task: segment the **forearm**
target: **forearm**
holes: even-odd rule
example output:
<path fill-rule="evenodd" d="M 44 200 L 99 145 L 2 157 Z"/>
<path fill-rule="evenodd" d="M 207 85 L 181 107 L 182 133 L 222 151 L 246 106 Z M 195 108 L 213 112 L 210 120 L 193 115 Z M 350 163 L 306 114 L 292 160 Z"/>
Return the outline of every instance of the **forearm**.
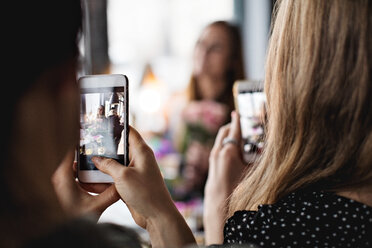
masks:
<path fill-rule="evenodd" d="M 152 247 L 156 248 L 161 247 L 183 247 L 192 244 L 196 244 L 195 239 L 189 227 L 183 217 L 178 211 L 175 206 L 174 209 L 170 212 L 165 215 L 161 215 L 149 221 L 146 228 L 149 233 L 150 238 Z"/>
<path fill-rule="evenodd" d="M 203 217 L 204 229 L 205 243 L 206 245 L 219 244 L 223 244 L 223 230 L 225 221 L 226 211 L 226 206 L 225 201 L 221 200 L 222 201 L 205 202 L 204 214 Z"/>

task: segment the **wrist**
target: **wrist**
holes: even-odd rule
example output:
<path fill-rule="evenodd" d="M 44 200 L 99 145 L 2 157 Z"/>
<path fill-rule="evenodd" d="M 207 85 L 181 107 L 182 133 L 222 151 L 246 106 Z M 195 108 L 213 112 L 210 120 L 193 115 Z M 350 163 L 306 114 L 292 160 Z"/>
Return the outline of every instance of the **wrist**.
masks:
<path fill-rule="evenodd" d="M 204 232 L 205 240 L 205 245 L 219 244 L 223 244 L 223 230 L 225 222 L 227 215 L 227 201 L 225 197 L 220 197 L 222 198 L 216 200 L 210 199 L 211 201 L 206 200 L 204 204 L 203 217 Z"/>
<path fill-rule="evenodd" d="M 184 247 L 185 245 L 192 244 L 196 243 L 192 233 L 189 227 L 183 217 L 176 208 L 173 203 L 173 206 L 166 211 L 148 219 L 146 227 L 150 237 L 152 247 Z"/>

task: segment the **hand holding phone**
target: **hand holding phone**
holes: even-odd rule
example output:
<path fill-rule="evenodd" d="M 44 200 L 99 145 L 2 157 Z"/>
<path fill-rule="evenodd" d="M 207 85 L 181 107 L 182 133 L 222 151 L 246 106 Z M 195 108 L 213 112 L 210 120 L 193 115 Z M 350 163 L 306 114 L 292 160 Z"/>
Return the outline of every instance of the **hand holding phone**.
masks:
<path fill-rule="evenodd" d="M 75 171 L 72 166 L 74 162 L 75 149 L 67 153 L 65 157 L 55 172 L 52 177 L 52 183 L 61 206 L 65 212 L 73 216 L 92 214 L 100 216 L 105 209 L 120 199 L 119 195 L 116 192 L 115 185 L 103 183 L 95 184 L 87 184 L 76 181 L 74 175 L 75 175 Z M 100 194 L 98 195 L 93 195 L 89 192 Z"/>
<path fill-rule="evenodd" d="M 90 75 L 84 76 L 79 79 L 79 84 L 81 92 L 80 117 L 80 144 L 78 150 L 78 180 L 85 183 L 104 183 L 113 182 L 111 176 L 103 173 L 97 169 L 91 159 L 95 156 L 100 156 L 113 159 L 124 165 L 128 165 L 128 134 L 129 130 L 128 123 L 128 80 L 125 75 L 117 74 L 108 74 L 104 75 Z"/>
<path fill-rule="evenodd" d="M 161 247 L 165 244 L 170 247 L 183 247 L 195 243 L 195 240 L 189 227 L 184 219 L 176 207 L 166 186 L 153 152 L 140 135 L 134 128 L 131 128 L 130 137 L 131 154 L 133 155 L 130 168 L 124 167 L 114 161 L 111 161 L 101 157 L 94 157 L 95 163 L 99 169 L 111 175 L 115 178 L 115 187 L 123 200 L 130 210 L 135 222 L 140 226 L 147 229 L 150 237 L 160 237 L 151 240 L 152 247 Z M 173 223 L 177 223 L 174 227 Z"/>

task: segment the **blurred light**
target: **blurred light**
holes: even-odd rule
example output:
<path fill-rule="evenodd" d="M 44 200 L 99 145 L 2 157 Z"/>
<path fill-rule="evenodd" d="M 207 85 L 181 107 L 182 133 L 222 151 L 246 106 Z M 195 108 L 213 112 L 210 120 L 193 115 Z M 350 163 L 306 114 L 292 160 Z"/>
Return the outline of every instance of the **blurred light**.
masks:
<path fill-rule="evenodd" d="M 140 89 L 139 96 L 139 103 L 141 111 L 148 113 L 155 113 L 161 111 L 165 95 L 164 94 L 165 87 L 163 83 L 156 77 L 151 68 L 150 65 L 147 65 L 145 70 Z"/>
<path fill-rule="evenodd" d="M 155 85 L 146 85 L 140 90 L 139 95 L 140 107 L 141 111 L 146 112 L 144 113 L 152 114 L 157 112 L 160 111 L 161 107 L 161 100 L 159 88 Z"/>

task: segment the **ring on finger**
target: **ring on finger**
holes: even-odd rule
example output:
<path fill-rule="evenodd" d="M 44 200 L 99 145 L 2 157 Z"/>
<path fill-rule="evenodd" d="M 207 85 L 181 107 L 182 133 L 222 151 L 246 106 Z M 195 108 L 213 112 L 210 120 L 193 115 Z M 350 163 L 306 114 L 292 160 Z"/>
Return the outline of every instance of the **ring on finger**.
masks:
<path fill-rule="evenodd" d="M 225 146 L 227 144 L 231 144 L 238 145 L 238 143 L 236 139 L 229 137 L 225 137 L 222 142 L 222 146 Z"/>

